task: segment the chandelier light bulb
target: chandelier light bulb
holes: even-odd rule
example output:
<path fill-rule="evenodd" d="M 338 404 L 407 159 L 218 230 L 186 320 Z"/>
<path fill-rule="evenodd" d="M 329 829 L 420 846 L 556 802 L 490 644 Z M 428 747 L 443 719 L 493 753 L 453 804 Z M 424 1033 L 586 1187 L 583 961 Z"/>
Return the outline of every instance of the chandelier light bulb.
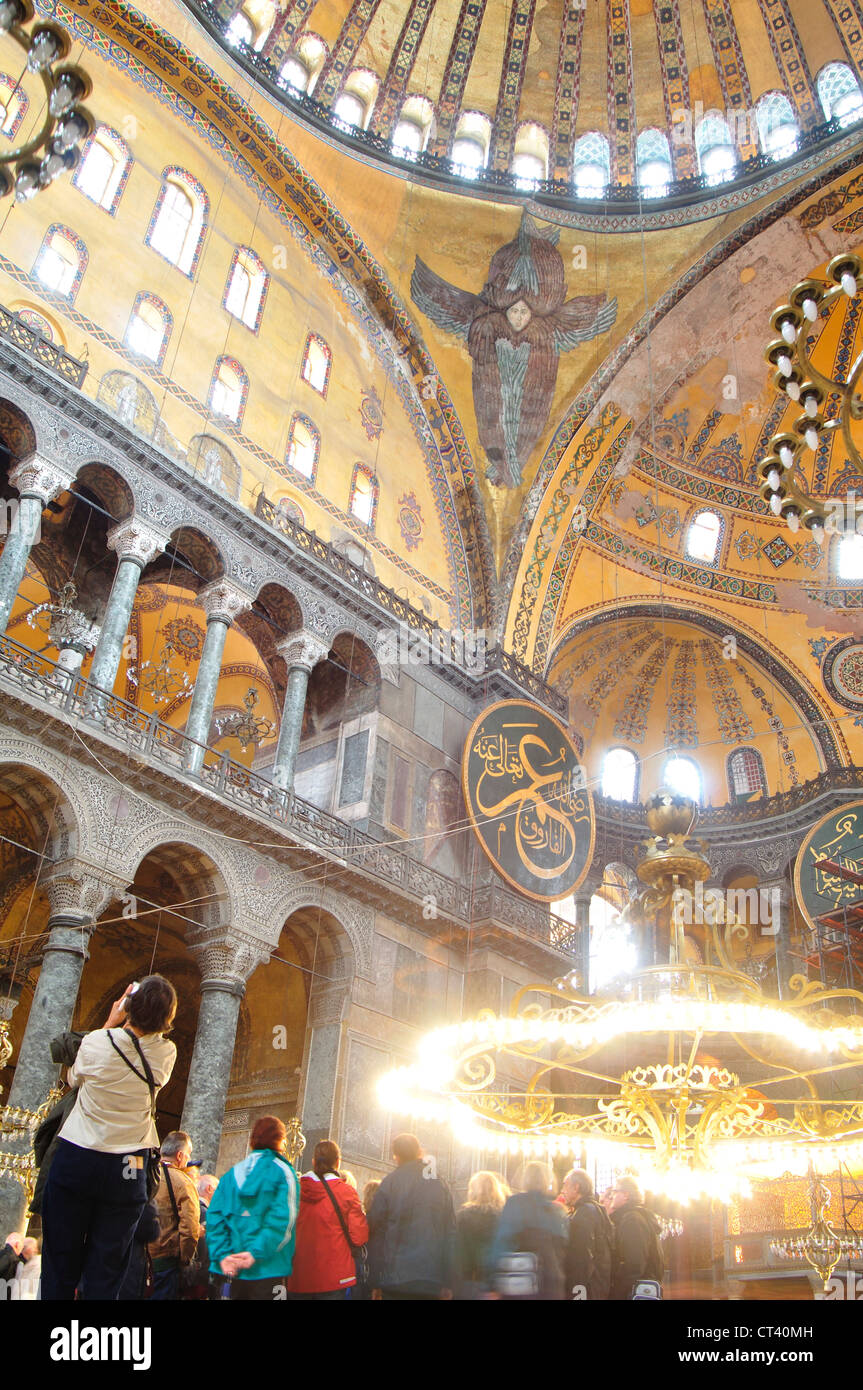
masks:
<path fill-rule="evenodd" d="M 777 360 L 777 366 L 781 374 L 786 377 L 790 376 L 793 369 L 791 360 L 788 354 L 781 354 Z"/>
<path fill-rule="evenodd" d="M 775 516 L 779 516 L 781 513 L 781 505 L 782 499 L 779 493 L 774 493 L 770 498 L 769 502 L 771 510 Z"/>
<path fill-rule="evenodd" d="M 0 0 L 0 33 L 6 33 L 16 24 L 20 23 L 24 16 L 23 7 L 15 0 Z"/>
<path fill-rule="evenodd" d="M 785 319 L 781 326 L 781 334 L 785 342 L 792 346 L 795 344 L 797 337 L 797 328 L 791 319 Z"/>
<path fill-rule="evenodd" d="M 786 443 L 780 446 L 779 451 L 780 461 L 785 469 L 790 469 L 793 465 L 794 458 L 793 451 L 789 445 Z"/>
<path fill-rule="evenodd" d="M 791 399 L 795 401 L 798 401 L 800 397 L 800 386 L 798 382 L 792 378 L 787 381 L 785 385 L 786 392 Z"/>
<path fill-rule="evenodd" d="M 779 471 L 776 467 L 772 467 L 767 474 L 767 480 L 771 488 L 777 493 L 781 483 L 781 477 Z"/>
<path fill-rule="evenodd" d="M 818 410 L 818 399 L 814 394 L 808 394 L 803 402 L 805 412 L 808 417 L 813 419 L 817 416 Z"/>
<path fill-rule="evenodd" d="M 39 72 L 51 66 L 61 55 L 61 44 L 56 34 L 50 29 L 35 30 L 29 49 L 27 60 L 27 69 L 32 72 Z"/>
<path fill-rule="evenodd" d="M 850 297 L 854 297 L 857 292 L 857 283 L 855 278 L 850 272 L 846 271 L 841 277 L 841 286 L 845 293 Z"/>
<path fill-rule="evenodd" d="M 87 119 L 79 112 L 72 112 L 63 117 L 58 125 L 54 141 L 55 146 L 61 150 L 68 150 L 73 148 L 77 142 L 85 138 L 88 133 L 89 127 Z"/>
<path fill-rule="evenodd" d="M 795 534 L 799 531 L 800 521 L 798 513 L 794 511 L 789 511 L 786 516 L 787 523 L 790 531 Z"/>
<path fill-rule="evenodd" d="M 817 429 L 813 426 L 809 426 L 805 431 L 805 439 L 808 446 L 813 452 L 817 450 L 819 443 L 819 439 Z"/>
<path fill-rule="evenodd" d="M 63 72 L 58 76 L 49 99 L 49 110 L 51 115 L 58 118 L 67 113 L 84 95 L 84 82 L 73 72 Z"/>
<path fill-rule="evenodd" d="M 811 322 L 815 322 L 817 318 L 818 308 L 817 303 L 813 298 L 809 297 L 804 300 L 802 306 L 802 310 L 805 318 Z"/>
<path fill-rule="evenodd" d="M 40 180 L 40 166 L 32 162 L 26 162 L 20 166 L 17 172 L 14 185 L 15 200 L 20 203 L 26 202 L 38 192 L 41 185 Z"/>
<path fill-rule="evenodd" d="M 811 529 L 812 537 L 819 546 L 823 544 L 824 536 L 824 529 L 822 525 L 816 522 Z"/>

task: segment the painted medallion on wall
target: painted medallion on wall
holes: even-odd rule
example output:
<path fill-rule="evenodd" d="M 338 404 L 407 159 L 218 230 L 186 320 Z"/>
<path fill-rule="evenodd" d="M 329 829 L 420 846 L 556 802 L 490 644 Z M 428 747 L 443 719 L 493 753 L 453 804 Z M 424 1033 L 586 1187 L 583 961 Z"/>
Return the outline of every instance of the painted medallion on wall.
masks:
<path fill-rule="evenodd" d="M 794 867 L 794 885 L 797 901 L 813 930 L 819 916 L 828 913 L 841 913 L 844 906 L 858 902 L 863 894 L 863 886 L 837 872 L 840 866 L 858 875 L 863 874 L 863 802 L 849 803 L 827 814 L 810 831 L 800 847 Z"/>
<path fill-rule="evenodd" d="M 830 647 L 823 659 L 822 675 L 826 689 L 833 699 L 845 707 L 860 712 L 863 708 L 863 641 L 853 635 Z"/>
<path fill-rule="evenodd" d="M 592 800 L 584 787 L 584 774 L 579 758 L 564 727 L 540 706 L 522 700 L 495 703 L 476 720 L 467 739 L 462 760 L 462 779 L 465 802 L 473 829 L 495 869 L 516 888 L 534 899 L 553 901 L 571 893 L 583 880 L 592 859 L 595 829 Z"/>
<path fill-rule="evenodd" d="M 488 459 L 487 478 L 496 485 L 515 488 L 521 484 L 524 469 L 547 424 L 556 384 L 560 355 L 604 333 L 614 324 L 618 305 L 603 294 L 577 296 L 566 300 L 565 266 L 557 245 L 558 229 L 542 229 L 524 213 L 517 237 L 493 254 L 482 293 L 476 294 L 447 282 L 417 257 L 411 283 L 411 299 L 443 331 L 464 339 L 473 364 L 473 397 L 480 441 Z"/>
<path fill-rule="evenodd" d="M 383 413 L 381 401 L 375 388 L 371 386 L 369 390 L 363 392 L 359 410 L 361 420 L 369 440 L 374 440 L 380 437 L 383 429 Z"/>

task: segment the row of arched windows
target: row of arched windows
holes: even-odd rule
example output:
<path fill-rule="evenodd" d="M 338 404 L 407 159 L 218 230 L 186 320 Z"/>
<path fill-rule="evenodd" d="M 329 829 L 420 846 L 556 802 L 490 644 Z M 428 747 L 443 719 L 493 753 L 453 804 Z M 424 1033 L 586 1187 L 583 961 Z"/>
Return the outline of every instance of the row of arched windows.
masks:
<path fill-rule="evenodd" d="M 632 803 L 637 799 L 639 763 L 634 751 L 622 746 L 610 749 L 605 755 L 602 768 L 601 789 L 603 796 L 613 800 Z M 728 757 L 726 765 L 729 793 L 732 801 L 747 800 L 753 796 L 766 795 L 767 789 L 763 760 L 757 749 L 745 747 L 733 751 Z M 662 785 L 699 803 L 702 797 L 702 777 L 697 763 L 689 757 L 674 754 L 667 761 L 663 770 Z"/>
<path fill-rule="evenodd" d="M 689 134 L 694 142 L 699 171 L 709 184 L 720 184 L 735 177 L 738 145 L 757 146 L 763 154 L 778 160 L 788 158 L 797 148 L 800 132 L 791 102 L 786 94 L 775 91 L 764 94 L 754 106 L 754 125 L 750 129 L 748 112 L 742 116 L 747 128 L 736 133 L 721 111 L 708 111 Z M 825 118 L 846 126 L 863 118 L 863 93 L 849 65 L 832 61 L 819 70 L 815 85 Z M 637 139 L 636 166 L 638 187 L 645 198 L 664 198 L 675 173 L 667 133 L 655 127 L 642 131 Z M 576 142 L 573 155 L 572 180 L 577 197 L 602 198 L 610 180 L 610 155 L 607 137 L 598 132 L 588 132 Z M 371 121 L 381 85 L 373 70 L 358 67 L 347 74 L 332 109 L 335 120 L 345 128 L 365 129 Z M 478 111 L 461 113 L 451 151 L 451 162 L 461 177 L 476 177 L 488 162 L 492 131 L 491 119 Z M 412 94 L 403 103 L 391 138 L 392 152 L 405 159 L 424 152 L 435 131 L 433 104 L 426 98 Z M 311 95 L 326 62 L 329 48 L 321 37 L 309 31 L 301 36 L 280 69 L 279 80 L 288 91 Z M 511 170 L 523 187 L 529 188 L 549 175 L 549 144 L 546 129 L 528 121 L 517 129 Z M 269 23 L 261 24 L 243 9 L 233 19 L 226 33 L 229 42 L 260 50 L 269 30 Z"/>

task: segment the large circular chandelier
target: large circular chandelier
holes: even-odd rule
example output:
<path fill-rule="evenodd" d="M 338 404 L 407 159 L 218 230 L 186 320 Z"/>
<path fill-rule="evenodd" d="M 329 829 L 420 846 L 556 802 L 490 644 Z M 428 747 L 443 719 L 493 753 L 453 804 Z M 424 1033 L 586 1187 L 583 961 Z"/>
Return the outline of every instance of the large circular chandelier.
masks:
<path fill-rule="evenodd" d="M 774 999 L 737 965 L 734 951 L 749 929 L 718 903 L 711 919 L 695 924 L 684 910 L 685 897 L 710 874 L 701 843 L 691 838 L 697 807 L 687 799 L 663 790 L 648 803 L 649 839 L 637 874 L 646 887 L 623 914 L 640 939 L 642 957 L 651 958 L 614 994 L 587 998 L 574 991 L 572 976 L 522 988 L 504 1016 L 490 1011 L 425 1036 L 415 1062 L 383 1077 L 379 1097 L 390 1110 L 449 1124 L 456 1138 L 480 1151 L 540 1156 L 577 1153 L 636 1173 L 648 1189 L 684 1201 L 704 1194 L 725 1200 L 748 1191 L 750 1180 L 863 1158 L 863 1101 L 824 1099 L 818 1087 L 829 1076 L 863 1067 L 863 994 L 792 977 L 790 1000 Z"/>
<path fill-rule="evenodd" d="M 80 159 L 80 146 L 94 128 L 93 118 L 81 105 L 91 91 L 91 80 L 80 67 L 64 63 L 72 46 L 67 31 L 54 22 L 33 22 L 34 12 L 30 0 L 0 0 L 0 35 L 5 35 L 24 52 L 25 71 L 42 80 L 45 97 L 45 116 L 33 134 L 21 144 L 0 152 L 0 198 L 14 191 L 16 201 L 25 201 L 52 183 L 60 174 L 73 170 Z"/>

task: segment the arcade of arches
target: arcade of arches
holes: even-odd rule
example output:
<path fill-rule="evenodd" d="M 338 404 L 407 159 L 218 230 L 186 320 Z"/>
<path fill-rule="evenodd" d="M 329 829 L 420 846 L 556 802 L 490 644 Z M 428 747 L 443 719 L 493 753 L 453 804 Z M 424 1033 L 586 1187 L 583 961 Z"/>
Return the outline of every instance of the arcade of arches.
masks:
<path fill-rule="evenodd" d="M 794 892 L 794 860 L 809 830 L 830 813 L 863 800 L 863 541 L 790 528 L 761 496 L 758 466 L 774 433 L 792 428 L 801 408 L 777 391 L 764 355 L 773 310 L 804 275 L 823 284 L 832 256 L 863 249 L 863 47 L 846 9 L 827 0 L 571 4 L 492 4 L 118 0 L 37 0 L 37 13 L 61 18 L 92 84 L 90 133 L 77 170 L 25 200 L 6 199 L 0 232 L 0 480 L 6 517 L 0 566 L 0 996 L 13 1054 L 0 1076 L 3 1103 L 37 1108 L 58 1076 L 46 1046 L 56 1031 L 99 1026 L 122 985 L 157 970 L 178 988 L 177 1069 L 159 1099 L 159 1129 L 188 1128 L 202 1159 L 220 1172 L 243 1156 L 257 1116 L 299 1116 L 309 1144 L 332 1135 L 360 1183 L 389 1170 L 391 1136 L 410 1122 L 380 1109 L 375 1084 L 430 1027 L 507 1006 L 520 986 L 576 971 L 583 990 L 605 987 L 631 958 L 614 921 L 634 893 L 645 800 L 670 781 L 696 799 L 715 886 L 778 891 L 784 910 L 778 939 L 747 919 L 738 962 L 780 997 L 794 972 L 860 989 L 863 957 L 853 936 L 828 950 Z M 490 866 L 468 824 L 460 780 L 466 734 L 486 705 L 513 698 L 536 700 L 565 724 L 584 763 L 597 814 L 593 856 L 580 887 L 552 907 L 520 894 Z M 694 1224 L 676 1256 L 681 1289 L 772 1288 L 812 1296 L 800 1267 L 777 1271 L 765 1254 L 772 1234 L 808 1226 L 806 1183 L 787 1180 Z M 827 376 L 846 376 L 863 347 L 862 300 L 845 293 L 809 324 L 811 360 Z M 799 457 L 800 483 L 820 501 L 863 495 L 863 477 L 837 429 Z M 38 128 L 41 93 L 0 37 L 0 156 Z M 460 1194 L 479 1158 L 430 1125 L 422 1135 Z M 845 1173 L 830 1215 L 847 1225 L 861 1173 Z M 8 1182 L 0 1192 L 4 1213 L 21 1197 Z"/>

